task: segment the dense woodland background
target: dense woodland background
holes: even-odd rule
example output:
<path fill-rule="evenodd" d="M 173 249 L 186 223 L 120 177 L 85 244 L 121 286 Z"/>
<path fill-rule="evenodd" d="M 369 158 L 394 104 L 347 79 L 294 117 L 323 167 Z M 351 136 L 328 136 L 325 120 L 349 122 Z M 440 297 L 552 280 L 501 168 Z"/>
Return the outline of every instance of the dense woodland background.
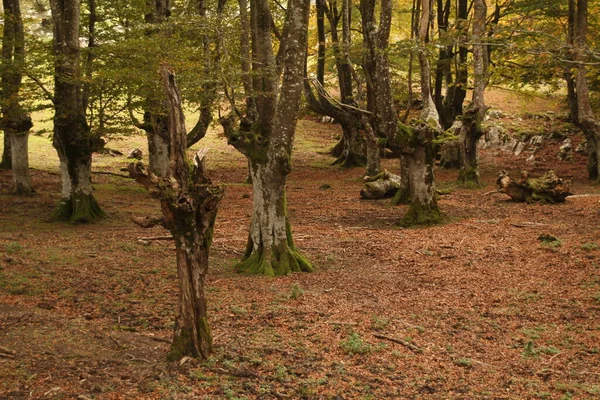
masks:
<path fill-rule="evenodd" d="M 598 5 L 589 1 L 451 0 L 375 1 L 290 0 L 287 4 L 265 1 L 45 1 L 3 0 L 0 211 L 0 397 L 105 399 L 254 398 L 348 399 L 353 398 L 596 398 L 600 393 L 599 313 L 600 309 L 598 149 L 600 144 Z"/>

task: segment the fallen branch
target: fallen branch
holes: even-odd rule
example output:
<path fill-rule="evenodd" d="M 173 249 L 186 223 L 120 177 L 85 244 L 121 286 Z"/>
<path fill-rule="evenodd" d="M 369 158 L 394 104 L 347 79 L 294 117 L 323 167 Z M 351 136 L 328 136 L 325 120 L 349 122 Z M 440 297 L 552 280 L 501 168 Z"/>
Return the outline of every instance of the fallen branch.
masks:
<path fill-rule="evenodd" d="M 545 226 L 549 226 L 549 224 L 540 223 L 530 222 L 525 222 L 521 223 L 511 223 L 512 226 L 523 228 L 521 227 L 530 227 Z"/>
<path fill-rule="evenodd" d="M 520 179 L 516 180 L 509 176 L 508 172 L 504 170 L 498 173 L 498 177 L 496 182 L 498 190 L 510 196 L 514 201 L 521 202 L 530 202 L 539 201 L 553 204 L 564 202 L 567 197 L 572 195 L 566 182 L 556 176 L 553 171 L 549 171 L 541 177 L 537 179 L 530 179 L 526 171 L 522 171 Z"/>
<path fill-rule="evenodd" d="M 131 176 L 123 174 L 120 174 L 108 171 L 92 171 L 93 174 L 109 175 L 114 176 L 130 179 L 132 179 Z"/>
<path fill-rule="evenodd" d="M 164 236 L 146 237 L 138 237 L 137 239 L 142 241 L 146 241 L 163 240 L 172 240 L 173 238 L 172 236 L 168 235 L 169 236 Z"/>
<path fill-rule="evenodd" d="M 340 325 L 355 326 L 359 324 L 355 322 L 354 322 L 334 321 L 329 321 L 326 323 L 333 325 Z"/>
<path fill-rule="evenodd" d="M 407 341 L 400 339 L 387 336 L 378 334 L 377 334 L 372 335 L 376 338 L 390 341 L 395 343 L 400 344 L 406 347 L 412 351 L 419 354 L 423 352 L 423 350 L 417 346 Z"/>
<path fill-rule="evenodd" d="M 157 225 L 161 226 L 166 227 L 165 221 L 164 220 L 162 216 L 160 217 L 152 217 L 148 216 L 144 217 L 137 217 L 133 216 L 129 219 L 139 226 L 143 228 L 151 228 Z"/>
<path fill-rule="evenodd" d="M 1 346 L 0 347 L 0 352 L 2 352 L 4 353 L 13 355 L 17 353 L 16 352 L 5 347 Z"/>

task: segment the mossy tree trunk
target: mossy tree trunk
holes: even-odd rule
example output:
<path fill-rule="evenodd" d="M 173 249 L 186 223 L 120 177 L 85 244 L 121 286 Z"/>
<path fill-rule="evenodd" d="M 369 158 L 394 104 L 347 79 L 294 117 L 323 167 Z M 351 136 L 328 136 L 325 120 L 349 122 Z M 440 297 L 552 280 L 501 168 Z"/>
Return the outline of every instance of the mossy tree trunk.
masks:
<path fill-rule="evenodd" d="M 441 130 L 437 109 L 431 94 L 431 71 L 425 46 L 427 41 L 428 35 L 430 12 L 430 0 L 421 0 L 421 18 L 418 36 L 419 48 L 418 53 L 421 75 L 421 93 L 423 100 L 423 109 L 421 115 L 422 122 L 415 127 L 409 128 L 401 125 L 401 130 L 406 132 L 402 151 L 406 174 L 406 185 L 410 204 L 408 212 L 399 222 L 400 226 L 429 225 L 440 222 L 441 214 L 437 204 L 433 168 L 435 159 L 434 138 Z"/>
<path fill-rule="evenodd" d="M 488 46 L 485 44 L 486 30 L 487 5 L 485 0 L 474 0 L 473 37 L 473 52 L 474 74 L 475 86 L 473 92 L 472 101 L 464 113 L 462 126 L 460 136 L 460 144 L 462 164 L 458 179 L 460 183 L 467 185 L 480 186 L 477 155 L 477 143 L 479 139 L 483 134 L 482 124 L 488 108 L 485 104 L 484 92 L 489 81 L 489 75 L 488 71 L 489 61 Z"/>
<path fill-rule="evenodd" d="M 174 74 L 165 66 L 161 66 L 162 81 L 169 101 L 168 116 L 171 148 L 170 152 L 170 168 L 166 177 L 159 177 L 146 169 L 140 164 L 130 164 L 129 171 L 136 181 L 148 189 L 151 195 L 161 201 L 162 218 L 147 219 L 150 223 L 142 224 L 137 219 L 133 221 L 146 228 L 159 224 L 165 226 L 172 234 L 175 242 L 179 288 L 179 295 L 175 320 L 173 341 L 167 359 L 174 361 L 186 356 L 205 358 L 212 352 L 212 338 L 208 322 L 207 307 L 204 286 L 209 264 L 209 253 L 218 206 L 223 194 L 223 188 L 213 186 L 206 174 L 206 168 L 204 162 L 205 148 L 196 154 L 194 166 L 190 168 L 186 155 L 186 140 L 185 119 L 182 109 L 180 93 L 176 85 Z"/>
<path fill-rule="evenodd" d="M 403 149 L 403 160 L 406 164 L 409 205 L 409 209 L 405 216 L 399 221 L 399 225 L 405 227 L 417 225 L 431 225 L 439 223 L 443 219 L 437 203 L 433 169 L 435 158 L 435 153 L 432 141 L 438 130 L 426 124 L 422 123 L 414 129 L 414 134 L 409 142 Z M 398 195 L 400 201 L 402 195 Z"/>
<path fill-rule="evenodd" d="M 291 170 L 291 156 L 300 100 L 303 88 L 302 82 L 305 58 L 308 19 L 310 6 L 310 0 L 289 0 L 286 13 L 285 26 L 277 58 L 273 49 L 269 4 L 268 0 L 256 0 L 251 2 L 251 29 L 253 57 L 253 92 L 245 95 L 253 98 L 245 104 L 255 104 L 255 108 L 248 107 L 238 126 L 237 116 L 241 114 L 236 108 L 228 117 L 220 119 L 229 143 L 248 157 L 253 187 L 253 211 L 246 252 L 243 259 L 236 267 L 240 270 L 269 275 L 283 275 L 293 271 L 311 271 L 313 266 L 295 249 L 287 213 L 285 189 L 287 177 Z"/>
<path fill-rule="evenodd" d="M 54 105 L 55 109 L 53 145 L 57 149 L 63 173 L 63 193 L 62 198 L 52 217 L 56 220 L 67 220 L 74 223 L 91 222 L 105 216 L 94 197 L 91 176 L 92 147 L 90 129 L 87 123 L 83 103 L 80 63 L 79 29 L 80 25 L 80 2 L 76 0 L 50 0 L 54 33 L 55 76 L 54 85 Z"/>
<path fill-rule="evenodd" d="M 18 195 L 30 195 L 34 193 L 32 186 L 29 172 L 28 151 L 29 130 L 32 126 L 31 118 L 22 106 L 20 100 L 20 90 L 25 57 L 24 32 L 19 0 L 3 0 L 4 12 L 4 23 L 3 28 L 1 69 L 2 93 L 0 107 L 2 115 L 0 122 L 0 127 L 4 132 L 4 153 L 0 165 L 0 169 L 12 169 L 14 186 L 14 193 Z"/>

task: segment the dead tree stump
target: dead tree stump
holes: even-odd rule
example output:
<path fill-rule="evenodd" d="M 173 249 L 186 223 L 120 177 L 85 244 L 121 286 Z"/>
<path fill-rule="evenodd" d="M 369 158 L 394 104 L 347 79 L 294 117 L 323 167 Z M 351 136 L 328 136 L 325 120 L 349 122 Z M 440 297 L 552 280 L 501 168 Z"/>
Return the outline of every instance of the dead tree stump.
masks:
<path fill-rule="evenodd" d="M 158 177 L 149 171 L 139 163 L 129 165 L 129 173 L 136 181 L 147 189 L 151 196 L 160 200 L 163 217 L 132 218 L 133 222 L 145 228 L 161 225 L 167 228 L 171 233 L 175 242 L 179 287 L 179 298 L 175 321 L 173 342 L 168 356 L 168 360 L 178 360 L 185 356 L 205 358 L 212 352 L 212 339 L 208 322 L 204 283 L 209 263 L 209 252 L 218 205 L 223 195 L 223 187 L 213 186 L 206 174 L 205 157 L 207 150 L 203 149 L 196 154 L 193 167 L 189 165 L 186 155 L 186 137 L 185 122 L 180 95 L 173 72 L 163 65 L 160 72 L 168 102 L 169 129 L 171 138 L 170 159 L 170 169 L 166 177 Z"/>

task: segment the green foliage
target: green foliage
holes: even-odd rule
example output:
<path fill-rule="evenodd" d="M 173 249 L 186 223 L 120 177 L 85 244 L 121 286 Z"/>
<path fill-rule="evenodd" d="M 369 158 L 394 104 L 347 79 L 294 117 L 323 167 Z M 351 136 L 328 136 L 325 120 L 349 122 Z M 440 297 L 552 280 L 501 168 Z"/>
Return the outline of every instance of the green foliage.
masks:
<path fill-rule="evenodd" d="M 458 358 L 453 360 L 453 363 L 458 366 L 465 368 L 472 368 L 473 364 L 471 359 L 469 358 Z"/>
<path fill-rule="evenodd" d="M 364 354 L 368 353 L 372 351 L 372 346 L 368 343 L 364 342 L 360 335 L 356 333 L 351 333 L 346 339 L 341 341 L 340 344 L 343 350 L 350 354 Z"/>
<path fill-rule="evenodd" d="M 295 300 L 302 296 L 304 292 L 298 283 L 295 283 L 292 287 L 290 295 L 290 298 Z"/>
<path fill-rule="evenodd" d="M 11 255 L 16 253 L 22 250 L 22 246 L 17 242 L 10 242 L 5 246 L 5 250 L 8 255 Z"/>

